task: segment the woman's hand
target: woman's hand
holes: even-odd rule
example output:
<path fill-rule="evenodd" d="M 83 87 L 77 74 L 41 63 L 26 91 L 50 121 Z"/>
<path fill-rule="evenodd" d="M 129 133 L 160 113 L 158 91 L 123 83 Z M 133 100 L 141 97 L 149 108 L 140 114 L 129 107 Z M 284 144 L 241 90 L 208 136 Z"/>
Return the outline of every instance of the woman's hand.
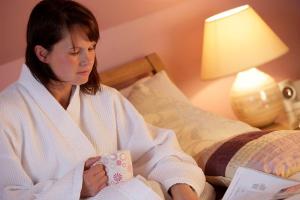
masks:
<path fill-rule="evenodd" d="M 96 157 L 93 157 L 88 159 L 85 163 L 83 175 L 83 180 L 81 192 L 81 197 L 83 198 L 95 196 L 102 189 L 107 186 L 108 177 L 107 177 L 104 166 L 102 164 L 98 164 L 94 165 L 100 158 L 100 156 Z"/>
<path fill-rule="evenodd" d="M 170 189 L 171 195 L 172 193 L 173 200 L 199 200 L 199 198 L 197 196 L 196 192 L 194 192 L 190 186 L 186 184 L 174 184 Z"/>

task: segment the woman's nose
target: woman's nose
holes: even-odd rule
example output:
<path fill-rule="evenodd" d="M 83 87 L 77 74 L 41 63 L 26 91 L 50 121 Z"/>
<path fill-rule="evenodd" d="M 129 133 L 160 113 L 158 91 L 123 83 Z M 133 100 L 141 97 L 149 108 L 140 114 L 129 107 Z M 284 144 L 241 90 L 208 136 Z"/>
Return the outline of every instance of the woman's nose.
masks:
<path fill-rule="evenodd" d="M 90 57 L 88 53 L 89 52 L 83 52 L 80 57 L 80 64 L 81 66 L 85 66 L 89 64 L 90 62 Z"/>

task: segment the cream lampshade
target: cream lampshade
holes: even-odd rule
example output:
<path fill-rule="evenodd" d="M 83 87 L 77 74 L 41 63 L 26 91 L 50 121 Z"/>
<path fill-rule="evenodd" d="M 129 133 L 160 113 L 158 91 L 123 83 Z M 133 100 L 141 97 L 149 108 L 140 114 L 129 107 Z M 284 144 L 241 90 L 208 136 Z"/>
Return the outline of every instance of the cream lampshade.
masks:
<path fill-rule="evenodd" d="M 213 16 L 205 20 L 202 58 L 201 79 L 211 79 L 233 74 L 239 72 L 231 90 L 231 106 L 236 116 L 241 120 L 257 127 L 263 127 L 273 122 L 283 107 L 281 93 L 278 86 L 272 77 L 254 68 L 272 60 L 286 53 L 289 49 L 270 28 L 249 5 L 245 5 L 221 13 Z"/>

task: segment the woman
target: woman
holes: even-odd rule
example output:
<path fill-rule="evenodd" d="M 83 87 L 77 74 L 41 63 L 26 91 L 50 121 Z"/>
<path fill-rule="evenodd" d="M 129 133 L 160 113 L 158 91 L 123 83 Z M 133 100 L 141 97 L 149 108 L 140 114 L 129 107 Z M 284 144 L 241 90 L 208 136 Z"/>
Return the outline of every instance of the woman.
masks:
<path fill-rule="evenodd" d="M 201 170 L 190 157 L 181 152 L 173 132 L 157 128 L 147 124 L 128 101 L 113 89 L 100 84 L 97 69 L 95 50 L 99 35 L 98 25 L 94 16 L 87 8 L 73 1 L 61 0 L 44 0 L 37 4 L 31 12 L 27 28 L 26 64 L 22 65 L 22 70 L 19 80 L 1 93 L 0 100 L 0 177 L 0 189 L 1 199 L 77 199 L 91 197 L 98 199 L 162 199 L 147 184 L 146 180 L 136 177 L 126 182 L 112 186 L 107 186 L 107 177 L 104 166 L 95 163 L 100 159 L 100 155 L 111 153 L 123 149 L 130 150 L 133 162 L 134 174 L 140 174 L 146 178 L 159 182 L 164 191 L 168 191 L 171 196 L 177 200 L 184 199 L 195 200 L 203 190 L 205 179 Z"/>

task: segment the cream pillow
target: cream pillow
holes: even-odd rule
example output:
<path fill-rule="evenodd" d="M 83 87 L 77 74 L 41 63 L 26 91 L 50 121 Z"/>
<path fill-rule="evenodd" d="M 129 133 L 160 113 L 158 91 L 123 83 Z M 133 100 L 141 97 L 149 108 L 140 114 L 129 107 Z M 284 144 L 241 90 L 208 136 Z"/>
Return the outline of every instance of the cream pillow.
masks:
<path fill-rule="evenodd" d="M 134 85 L 127 99 L 137 108 L 147 122 L 159 127 L 171 129 L 175 131 L 179 142 L 183 150 L 192 156 L 194 156 L 204 149 L 224 139 L 246 132 L 258 130 L 242 122 L 228 119 L 202 110 L 192 105 L 187 98 L 171 81 L 168 77 L 164 70 L 145 81 Z"/>
<path fill-rule="evenodd" d="M 135 84 L 138 84 L 143 82 L 151 78 L 152 77 L 147 77 L 149 76 L 142 78 L 137 81 L 133 84 L 129 85 L 129 86 L 119 90 L 119 91 L 124 97 L 128 97 L 131 91 Z"/>
<path fill-rule="evenodd" d="M 215 184 L 229 184 L 237 168 L 240 166 L 251 168 L 287 178 L 300 171 L 300 135 L 300 131 L 284 131 L 266 132 L 248 125 L 242 122 L 228 119 L 216 115 L 202 110 L 192 105 L 184 95 L 170 80 L 165 72 L 160 72 L 151 78 L 141 83 L 135 84 L 132 89 L 128 98 L 144 117 L 146 121 L 159 127 L 173 129 L 183 150 L 195 158 L 198 164 L 203 170 L 206 175 L 208 181 Z"/>

